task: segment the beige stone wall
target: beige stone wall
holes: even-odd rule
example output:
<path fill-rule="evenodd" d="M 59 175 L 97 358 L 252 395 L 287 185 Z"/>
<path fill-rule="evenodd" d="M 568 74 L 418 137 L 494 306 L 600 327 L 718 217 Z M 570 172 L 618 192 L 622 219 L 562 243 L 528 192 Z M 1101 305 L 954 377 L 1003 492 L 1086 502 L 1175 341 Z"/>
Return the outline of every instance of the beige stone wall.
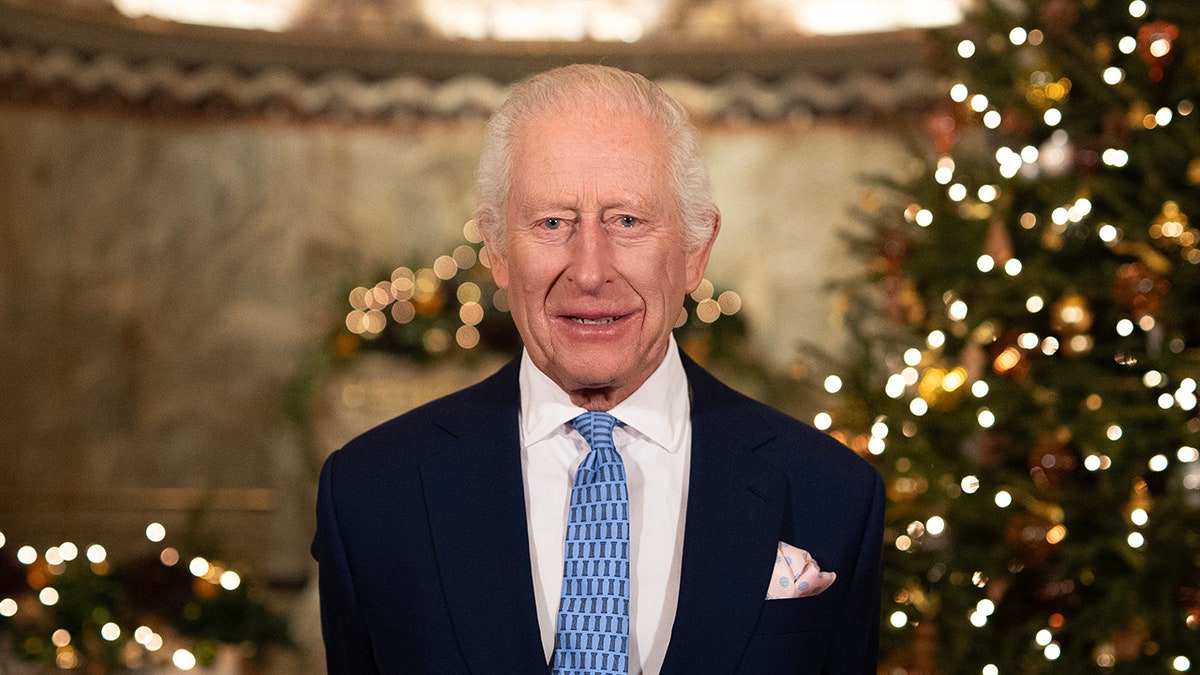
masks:
<path fill-rule="evenodd" d="M 14 544 L 100 540 L 118 551 L 145 545 L 139 534 L 149 520 L 162 520 L 179 543 L 211 541 L 222 556 L 281 578 L 306 574 L 314 463 L 345 431 L 325 429 L 313 454 L 283 416 L 283 393 L 313 349 L 344 313 L 342 291 L 393 265 L 431 260 L 461 242 L 461 226 L 471 211 L 469 187 L 482 126 L 478 120 L 390 129 L 248 123 L 168 123 L 125 116 L 10 106 L 0 107 L 0 528 Z M 819 121 L 793 124 L 707 126 L 702 135 L 725 225 L 710 266 L 711 280 L 741 292 L 757 346 L 779 364 L 787 363 L 801 338 L 835 345 L 831 301 L 819 288 L 830 275 L 845 273 L 847 260 L 833 232 L 853 222 L 848 210 L 860 200 L 859 174 L 898 169 L 904 155 L 886 130 Z M 385 401 L 372 414 L 391 413 Z"/>

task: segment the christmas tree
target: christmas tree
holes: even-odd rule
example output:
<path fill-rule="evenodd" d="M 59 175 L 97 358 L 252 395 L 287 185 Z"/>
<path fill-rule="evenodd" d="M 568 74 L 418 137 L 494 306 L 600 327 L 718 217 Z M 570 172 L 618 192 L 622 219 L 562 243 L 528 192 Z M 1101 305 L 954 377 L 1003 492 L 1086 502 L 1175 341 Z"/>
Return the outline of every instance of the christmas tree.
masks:
<path fill-rule="evenodd" d="M 870 272 L 843 285 L 856 350 L 827 388 L 838 393 L 837 405 L 816 422 L 872 458 L 887 478 L 890 497 L 883 605 L 883 672 L 1003 675 L 1041 673 L 1169 673 L 1200 669 L 1200 423 L 1196 387 L 1200 374 L 1200 236 L 1189 222 L 1200 210 L 1200 6 L 1195 0 L 984 0 L 963 24 L 940 36 L 948 99 L 926 119 L 923 149 L 912 173 L 884 184 L 878 206 L 864 215 L 865 234 L 857 240 Z"/>

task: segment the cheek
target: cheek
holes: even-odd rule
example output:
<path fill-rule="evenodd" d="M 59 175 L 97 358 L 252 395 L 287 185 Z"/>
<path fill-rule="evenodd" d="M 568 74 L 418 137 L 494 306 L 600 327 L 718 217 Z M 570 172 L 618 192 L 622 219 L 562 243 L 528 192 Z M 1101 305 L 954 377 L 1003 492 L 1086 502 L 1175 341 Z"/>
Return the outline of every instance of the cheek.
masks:
<path fill-rule="evenodd" d="M 547 296 L 553 293 L 553 286 L 554 276 L 548 273 L 544 267 L 536 264 L 531 265 L 525 260 L 522 264 L 514 263 L 510 265 L 507 290 L 510 309 L 513 313 L 520 311 L 527 315 L 535 314 L 546 304 Z"/>

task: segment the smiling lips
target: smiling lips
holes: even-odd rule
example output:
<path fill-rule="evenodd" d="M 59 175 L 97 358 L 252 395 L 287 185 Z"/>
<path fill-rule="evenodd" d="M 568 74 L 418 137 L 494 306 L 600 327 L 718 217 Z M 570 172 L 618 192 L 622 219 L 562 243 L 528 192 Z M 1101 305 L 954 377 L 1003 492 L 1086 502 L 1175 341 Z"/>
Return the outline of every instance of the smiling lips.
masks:
<path fill-rule="evenodd" d="M 617 320 L 618 317 L 613 316 L 593 318 L 578 317 L 574 316 L 566 317 L 574 322 L 585 325 L 602 325 L 610 323 Z"/>

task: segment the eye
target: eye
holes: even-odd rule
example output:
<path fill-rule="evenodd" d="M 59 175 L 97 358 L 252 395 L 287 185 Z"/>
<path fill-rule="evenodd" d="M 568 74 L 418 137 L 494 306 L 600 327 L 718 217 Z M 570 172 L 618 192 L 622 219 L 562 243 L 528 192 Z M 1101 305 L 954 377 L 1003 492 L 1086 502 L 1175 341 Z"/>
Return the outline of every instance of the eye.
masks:
<path fill-rule="evenodd" d="M 549 230 L 556 230 L 560 228 L 563 224 L 561 219 L 557 218 L 547 218 L 542 223 L 545 228 Z"/>
<path fill-rule="evenodd" d="M 633 227 L 638 224 L 638 218 L 631 216 L 622 216 L 619 220 L 620 226 L 628 228 Z"/>

